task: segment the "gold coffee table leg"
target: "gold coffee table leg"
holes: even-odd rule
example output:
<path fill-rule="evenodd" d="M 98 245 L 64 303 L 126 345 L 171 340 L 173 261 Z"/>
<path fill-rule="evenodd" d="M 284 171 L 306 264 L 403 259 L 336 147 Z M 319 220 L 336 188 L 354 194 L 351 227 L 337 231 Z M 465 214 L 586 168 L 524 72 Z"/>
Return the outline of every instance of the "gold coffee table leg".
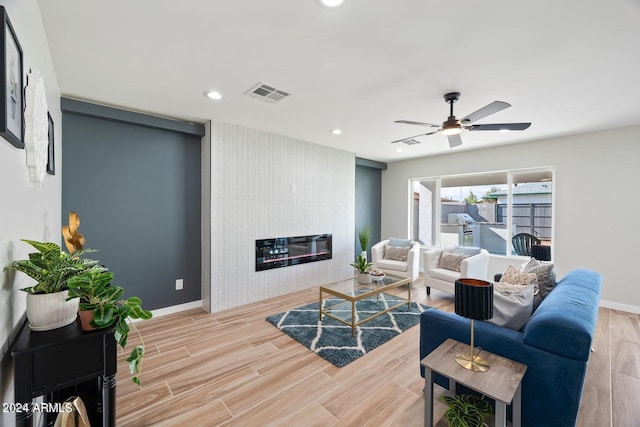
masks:
<path fill-rule="evenodd" d="M 354 336 L 356 319 L 355 318 L 355 301 L 352 301 L 352 310 L 351 321 L 352 333 L 352 337 Z"/>

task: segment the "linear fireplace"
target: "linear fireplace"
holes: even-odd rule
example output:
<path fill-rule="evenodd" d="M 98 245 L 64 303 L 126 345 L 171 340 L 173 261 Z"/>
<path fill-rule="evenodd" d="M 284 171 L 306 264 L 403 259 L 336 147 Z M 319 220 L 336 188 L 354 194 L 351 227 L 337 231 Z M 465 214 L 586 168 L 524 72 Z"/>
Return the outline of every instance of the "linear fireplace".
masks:
<path fill-rule="evenodd" d="M 256 240 L 256 271 L 260 271 L 277 268 L 306 263 L 330 259 L 332 258 L 332 234 L 317 234 L 304 236 L 274 238 L 268 239 Z"/>

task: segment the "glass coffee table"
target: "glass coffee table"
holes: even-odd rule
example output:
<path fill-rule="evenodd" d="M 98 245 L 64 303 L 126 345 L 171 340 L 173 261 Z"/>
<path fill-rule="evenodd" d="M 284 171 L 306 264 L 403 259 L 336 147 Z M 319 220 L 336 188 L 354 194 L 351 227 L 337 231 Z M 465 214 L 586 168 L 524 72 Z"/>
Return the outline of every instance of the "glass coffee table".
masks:
<path fill-rule="evenodd" d="M 324 315 L 352 327 L 352 337 L 356 327 L 404 304 L 410 309 L 411 305 L 411 287 L 409 278 L 398 276 L 391 274 L 386 274 L 384 278 L 380 281 L 373 281 L 369 284 L 361 284 L 356 281 L 355 277 L 325 285 L 320 286 L 319 291 L 319 320 L 322 321 Z M 376 298 L 379 302 L 380 294 L 403 285 L 408 285 L 408 298 L 406 299 L 393 295 L 401 301 L 391 306 L 379 305 L 380 310 L 376 310 L 375 312 L 367 313 L 367 317 L 361 318 L 357 315 L 356 308 L 356 303 L 362 300 Z M 328 294 L 336 297 L 337 302 L 330 305 L 324 306 L 323 301 L 323 294 Z"/>

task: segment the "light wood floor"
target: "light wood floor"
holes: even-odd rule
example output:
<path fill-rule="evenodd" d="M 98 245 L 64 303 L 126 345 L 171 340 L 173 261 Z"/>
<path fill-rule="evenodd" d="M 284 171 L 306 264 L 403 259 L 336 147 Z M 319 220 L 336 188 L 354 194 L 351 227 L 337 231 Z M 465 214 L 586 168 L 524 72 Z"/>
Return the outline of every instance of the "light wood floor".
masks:
<path fill-rule="evenodd" d="M 413 328 L 343 368 L 337 368 L 282 333 L 265 321 L 266 316 L 317 300 L 318 288 L 306 290 L 213 314 L 192 310 L 138 323 L 147 350 L 142 377 L 143 388 L 139 389 L 130 380 L 125 353 L 119 356 L 117 396 L 117 426 L 422 426 L 424 402 L 422 394 L 423 380 L 419 373 L 419 325 Z M 577 426 L 640 426 L 640 316 L 601 308 Z M 428 297 L 420 279 L 413 284 L 412 299 L 448 311 L 453 311 L 453 296 L 435 291 Z M 436 413 L 443 414 L 444 406 L 437 402 Z M 130 345 L 137 343 L 134 334 L 130 334 Z"/>

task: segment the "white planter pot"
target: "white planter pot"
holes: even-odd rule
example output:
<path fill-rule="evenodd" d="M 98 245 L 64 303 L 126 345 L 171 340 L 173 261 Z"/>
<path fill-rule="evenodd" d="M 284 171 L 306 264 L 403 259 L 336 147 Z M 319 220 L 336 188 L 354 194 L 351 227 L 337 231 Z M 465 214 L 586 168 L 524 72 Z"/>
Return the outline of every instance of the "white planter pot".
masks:
<path fill-rule="evenodd" d="M 65 301 L 69 292 L 66 290 L 60 292 L 45 294 L 27 294 L 27 317 L 29 321 L 31 329 L 35 331 L 44 331 L 63 327 L 70 324 L 75 320 L 79 306 L 79 299 L 75 298 L 69 301 Z"/>
<path fill-rule="evenodd" d="M 356 278 L 357 282 L 361 284 L 367 284 L 371 283 L 371 277 L 370 273 L 362 273 L 358 272 Z"/>

